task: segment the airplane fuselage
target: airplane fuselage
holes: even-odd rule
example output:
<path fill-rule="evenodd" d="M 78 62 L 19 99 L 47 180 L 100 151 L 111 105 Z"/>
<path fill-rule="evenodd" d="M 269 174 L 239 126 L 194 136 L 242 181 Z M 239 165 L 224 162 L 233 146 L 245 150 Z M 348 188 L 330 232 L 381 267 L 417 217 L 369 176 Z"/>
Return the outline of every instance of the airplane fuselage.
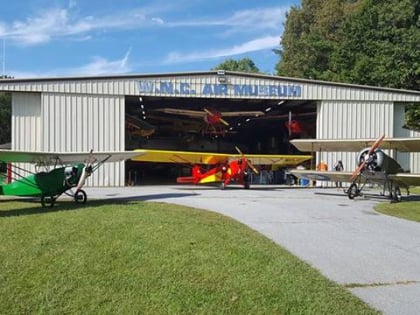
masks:
<path fill-rule="evenodd" d="M 71 166 L 56 168 L 48 172 L 42 172 L 30 175 L 25 177 L 21 177 L 10 183 L 0 186 L 0 194 L 4 195 L 37 197 L 45 195 L 48 196 L 55 196 L 60 195 L 64 192 L 73 187 L 78 183 L 84 167 L 84 163 L 80 163 Z"/>

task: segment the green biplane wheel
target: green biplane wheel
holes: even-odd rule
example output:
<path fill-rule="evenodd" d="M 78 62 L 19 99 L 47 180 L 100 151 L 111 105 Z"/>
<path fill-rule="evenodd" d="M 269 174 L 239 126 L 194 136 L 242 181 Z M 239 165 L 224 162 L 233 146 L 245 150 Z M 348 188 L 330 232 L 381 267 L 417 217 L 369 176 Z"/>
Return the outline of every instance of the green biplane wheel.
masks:
<path fill-rule="evenodd" d="M 86 203 L 87 199 L 87 195 L 84 190 L 79 190 L 75 192 L 74 199 L 77 204 L 78 203 L 82 204 Z"/>
<path fill-rule="evenodd" d="M 43 207 L 53 207 L 55 202 L 55 198 L 53 196 L 47 195 L 42 195 L 41 198 L 41 203 Z"/>

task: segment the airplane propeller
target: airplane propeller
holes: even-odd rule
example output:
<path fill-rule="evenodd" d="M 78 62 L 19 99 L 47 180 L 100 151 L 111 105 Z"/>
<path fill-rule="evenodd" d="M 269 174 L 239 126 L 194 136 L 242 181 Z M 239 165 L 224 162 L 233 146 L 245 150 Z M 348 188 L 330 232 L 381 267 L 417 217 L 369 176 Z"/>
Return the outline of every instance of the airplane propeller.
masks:
<path fill-rule="evenodd" d="M 242 151 L 236 146 L 235 147 L 235 148 L 241 156 L 245 159 L 247 164 L 252 170 L 255 174 L 259 174 L 259 172 L 256 168 L 251 162 L 250 160 L 246 159 L 246 158 Z"/>
<path fill-rule="evenodd" d="M 78 183 L 76 187 L 76 192 L 80 191 L 81 189 L 84 185 L 87 178 L 88 177 L 92 174 L 93 170 L 92 163 L 93 163 L 97 160 L 96 159 L 92 157 L 93 149 L 92 149 L 89 154 L 85 167 L 84 167 L 80 178 Z"/>
<path fill-rule="evenodd" d="M 385 136 L 386 135 L 382 135 L 381 137 L 376 140 L 369 150 L 367 155 L 363 160 L 363 161 L 356 169 L 353 173 L 350 179 L 352 180 L 357 177 L 359 173 L 363 170 L 369 158 L 375 151 L 378 148 Z"/>
<path fill-rule="evenodd" d="M 229 126 L 229 123 L 222 118 L 222 114 L 218 112 L 209 110 L 209 109 L 204 108 L 204 110 L 207 115 L 205 118 L 206 118 L 206 122 L 210 123 L 211 124 L 219 123 L 223 123 L 224 125 Z"/>

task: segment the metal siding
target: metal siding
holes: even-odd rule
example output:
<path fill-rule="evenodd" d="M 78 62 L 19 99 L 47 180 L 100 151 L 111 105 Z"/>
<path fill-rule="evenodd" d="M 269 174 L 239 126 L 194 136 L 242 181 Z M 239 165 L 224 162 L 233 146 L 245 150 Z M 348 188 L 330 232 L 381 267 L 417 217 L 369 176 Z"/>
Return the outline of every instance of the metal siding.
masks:
<path fill-rule="evenodd" d="M 387 137 L 392 137 L 394 133 L 393 127 L 394 111 L 393 103 L 389 102 L 357 102 L 335 101 L 320 101 L 317 106 L 317 138 L 322 139 L 347 139 L 370 138 L 376 138 L 384 133 Z M 350 171 L 356 168 L 355 153 L 351 152 L 318 152 L 316 155 L 316 165 L 322 160 L 326 162 L 331 170 L 337 160 L 342 160 L 346 171 Z"/>
<path fill-rule="evenodd" d="M 118 95 L 139 95 L 137 88 L 137 82 L 140 80 L 147 80 L 152 81 L 158 84 L 163 81 L 177 84 L 181 82 L 186 82 L 190 83 L 192 89 L 197 91 L 197 95 L 181 95 L 184 97 L 210 97 L 200 93 L 204 84 L 219 84 L 217 75 L 213 73 L 199 75 L 195 74 L 181 76 L 177 75 L 170 76 L 166 75 L 161 76 L 147 77 L 142 76 L 134 77 L 95 78 L 91 79 L 87 78 L 82 79 L 78 78 L 59 79 L 48 81 L 38 81 L 36 80 L 24 82 L 0 82 L 0 90 L 9 91 L 32 91 L 57 93 L 95 94 Z M 327 98 L 330 100 L 343 100 L 390 101 L 413 102 L 420 102 L 420 95 L 401 90 L 381 89 L 376 90 L 372 87 L 366 88 L 362 86 L 345 84 L 339 85 L 332 83 L 328 86 L 328 82 L 310 81 L 303 81 L 298 79 L 274 77 L 264 77 L 231 75 L 227 72 L 226 77 L 229 84 L 246 84 L 266 86 L 269 85 L 288 85 L 297 84 L 301 86 L 302 92 L 302 97 L 296 97 L 292 96 L 286 97 L 261 95 L 257 96 L 246 96 L 243 98 L 272 99 L 280 98 L 289 99 L 304 99 L 319 100 Z M 172 96 L 182 96 L 178 93 L 168 94 L 157 92 L 152 93 L 144 93 L 144 95 L 171 97 Z M 231 93 L 226 98 L 239 98 Z M 212 95 L 217 98 L 224 97 L 223 95 Z"/>
<path fill-rule="evenodd" d="M 88 152 L 92 149 L 95 151 L 124 151 L 124 131 L 119 129 L 124 129 L 124 121 L 120 119 L 124 116 L 125 108 L 124 97 L 115 97 L 109 96 L 105 97 L 82 95 L 42 93 L 42 117 L 44 137 L 41 150 L 51 151 L 72 152 Z M 114 162 L 112 163 L 107 163 L 98 170 L 96 174 L 88 179 L 87 185 L 104 186 L 124 186 L 124 162 Z"/>
<path fill-rule="evenodd" d="M 41 136 L 41 98 L 39 93 L 12 93 L 12 117 L 11 121 L 12 135 L 12 150 L 38 151 L 40 150 Z M 35 171 L 34 165 L 27 163 L 16 163 L 14 169 L 18 173 L 22 176 L 26 176 Z"/>
<path fill-rule="evenodd" d="M 12 150 L 40 150 L 41 135 L 40 131 L 41 103 L 41 98 L 39 93 L 12 93 Z"/>
<path fill-rule="evenodd" d="M 420 174 L 420 153 L 411 153 L 410 156 L 410 170 L 412 173 L 416 173 Z M 410 131 L 410 137 L 420 137 L 420 132 Z"/>

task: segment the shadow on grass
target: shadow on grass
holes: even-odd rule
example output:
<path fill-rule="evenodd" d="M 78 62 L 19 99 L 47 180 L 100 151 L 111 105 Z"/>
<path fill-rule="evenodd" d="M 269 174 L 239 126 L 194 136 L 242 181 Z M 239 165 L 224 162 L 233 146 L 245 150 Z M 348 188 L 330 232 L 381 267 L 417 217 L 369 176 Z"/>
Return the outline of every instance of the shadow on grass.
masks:
<path fill-rule="evenodd" d="M 128 204 L 136 201 L 163 200 L 169 198 L 176 198 L 192 196 L 196 196 L 198 193 L 163 193 L 159 194 L 154 194 L 137 196 L 117 197 L 118 196 L 102 199 L 90 199 L 84 204 L 77 204 L 69 198 L 64 197 L 57 200 L 53 207 L 42 207 L 39 198 L 21 198 L 0 200 L 0 208 L 6 210 L 0 210 L 0 217 L 8 217 L 17 216 L 38 214 L 62 211 L 71 211 L 86 208 L 98 207 L 111 204 L 119 205 Z M 7 210 L 7 203 L 12 204 L 12 202 L 19 202 L 24 204 L 24 206 Z"/>

